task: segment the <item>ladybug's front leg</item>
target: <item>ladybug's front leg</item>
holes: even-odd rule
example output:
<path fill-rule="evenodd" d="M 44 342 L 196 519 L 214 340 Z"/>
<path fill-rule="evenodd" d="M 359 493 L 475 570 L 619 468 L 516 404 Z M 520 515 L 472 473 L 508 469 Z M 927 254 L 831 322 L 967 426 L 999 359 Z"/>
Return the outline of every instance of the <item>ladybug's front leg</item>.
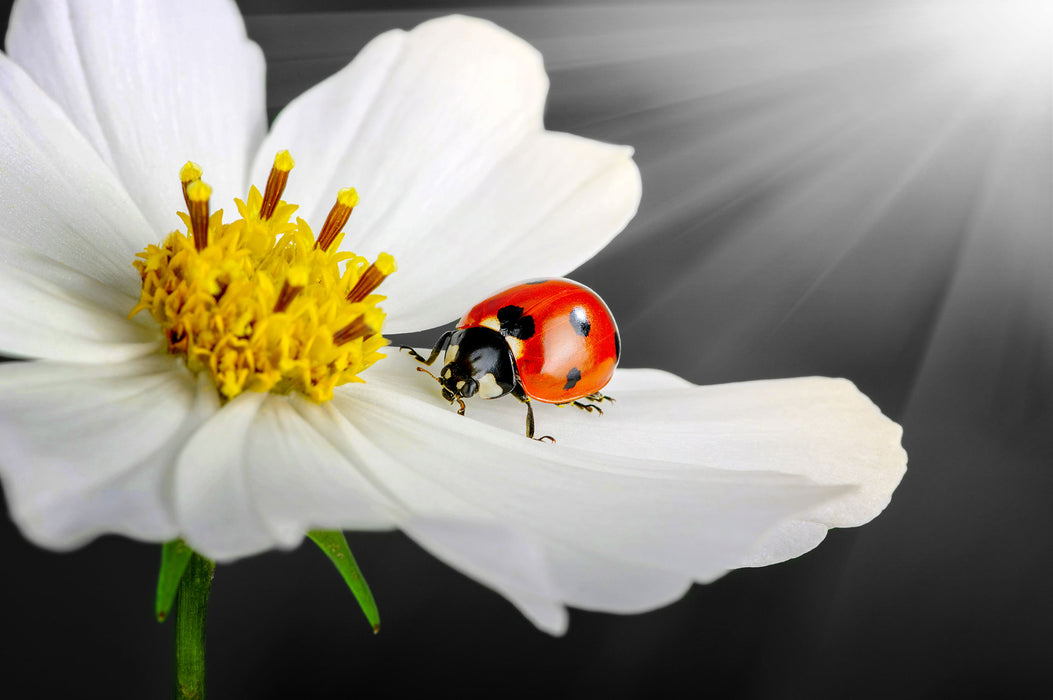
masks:
<path fill-rule="evenodd" d="M 535 425 L 531 399 L 524 392 L 521 385 L 517 384 L 510 394 L 526 405 L 527 410 L 526 421 L 526 436 L 529 438 L 540 441 L 548 440 L 555 443 L 555 439 L 551 436 L 546 435 L 539 438 L 534 438 Z"/>
<path fill-rule="evenodd" d="M 427 360 L 419 354 L 412 347 L 403 345 L 398 348 L 401 350 L 408 350 L 411 357 L 428 366 L 432 365 L 440 353 L 443 352 L 448 344 L 452 331 L 448 331 L 442 334 L 434 346 Z"/>
<path fill-rule="evenodd" d="M 615 403 L 615 399 L 611 397 L 605 395 L 599 392 L 596 392 L 585 397 L 587 399 L 596 403 L 600 403 L 604 401 L 607 401 L 611 403 Z"/>

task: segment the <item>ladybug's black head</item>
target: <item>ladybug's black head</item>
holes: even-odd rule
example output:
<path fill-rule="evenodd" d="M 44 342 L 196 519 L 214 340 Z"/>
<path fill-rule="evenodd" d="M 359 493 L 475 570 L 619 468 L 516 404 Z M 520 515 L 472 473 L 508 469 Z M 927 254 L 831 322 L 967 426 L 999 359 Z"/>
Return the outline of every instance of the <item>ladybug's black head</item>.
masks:
<path fill-rule="evenodd" d="M 471 366 L 465 363 L 450 362 L 446 364 L 441 372 L 439 381 L 442 386 L 442 395 L 447 401 L 452 402 L 457 398 L 470 398 L 478 392 L 479 384 L 471 375 Z"/>
<path fill-rule="evenodd" d="M 516 383 L 515 362 L 508 344 L 499 332 L 485 327 L 472 327 L 453 331 L 446 349 L 444 366 L 439 374 L 443 397 L 451 403 L 458 398 L 469 398 L 476 395 L 486 398 L 496 398 L 512 391 Z"/>

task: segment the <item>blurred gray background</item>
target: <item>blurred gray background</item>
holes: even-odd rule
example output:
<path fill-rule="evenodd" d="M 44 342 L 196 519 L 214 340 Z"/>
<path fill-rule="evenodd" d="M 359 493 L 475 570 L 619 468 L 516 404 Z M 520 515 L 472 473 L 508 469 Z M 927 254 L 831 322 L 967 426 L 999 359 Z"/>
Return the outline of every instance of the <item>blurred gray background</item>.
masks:
<path fill-rule="evenodd" d="M 406 697 L 450 691 L 458 696 L 627 697 L 667 695 L 751 698 L 1021 697 L 1051 685 L 1053 609 L 1048 591 L 1053 562 L 1053 430 L 1050 27 L 1034 3 L 784 1 L 651 4 L 575 2 L 406 3 L 240 2 L 251 34 L 267 54 L 270 116 L 307 87 L 342 67 L 372 35 L 456 10 L 494 20 L 541 49 L 552 81 L 547 127 L 634 146 L 645 186 L 639 215 L 613 244 L 571 276 L 601 292 L 618 319 L 624 338 L 623 366 L 665 368 L 700 384 L 813 374 L 849 377 L 904 427 L 910 469 L 885 514 L 861 529 L 833 532 L 815 552 L 773 568 L 738 571 L 658 612 L 628 617 L 574 612 L 566 638 L 542 635 L 497 595 L 436 561 L 400 534 L 353 534 L 349 540 L 379 601 L 384 629 L 374 638 L 330 564 L 310 546 L 219 567 L 213 593 L 209 644 L 211 697 Z M 13 643 L 3 665 L 6 687 L 27 689 L 26 697 L 164 697 L 169 689 L 171 630 L 151 618 L 158 548 L 110 537 L 69 555 L 46 552 L 27 544 L 5 517 L 2 526 L 4 628 Z M 86 566 L 93 579 L 71 581 Z M 410 338 L 429 345 L 434 332 Z"/>

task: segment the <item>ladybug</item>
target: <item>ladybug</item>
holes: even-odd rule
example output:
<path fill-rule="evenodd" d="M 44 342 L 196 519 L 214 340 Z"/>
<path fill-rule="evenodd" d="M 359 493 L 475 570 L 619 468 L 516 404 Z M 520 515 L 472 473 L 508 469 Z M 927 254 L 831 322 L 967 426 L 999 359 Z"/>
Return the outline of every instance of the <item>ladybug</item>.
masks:
<path fill-rule="evenodd" d="M 588 412 L 603 413 L 597 403 L 614 400 L 599 392 L 610 380 L 620 357 L 620 338 L 612 314 L 601 298 L 588 287 L 567 279 L 540 279 L 515 285 L 493 295 L 476 305 L 462 317 L 455 330 L 446 332 L 438 339 L 427 360 L 410 347 L 402 346 L 418 361 L 429 367 L 443 351 L 445 364 L 437 377 L 423 367 L 416 368 L 440 382 L 443 397 L 451 403 L 459 403 L 458 414 L 465 415 L 464 399 L 476 396 L 491 399 L 510 394 L 526 405 L 526 437 L 534 438 L 533 400 L 563 406 L 571 405 Z M 554 440 L 550 435 L 538 440 Z"/>

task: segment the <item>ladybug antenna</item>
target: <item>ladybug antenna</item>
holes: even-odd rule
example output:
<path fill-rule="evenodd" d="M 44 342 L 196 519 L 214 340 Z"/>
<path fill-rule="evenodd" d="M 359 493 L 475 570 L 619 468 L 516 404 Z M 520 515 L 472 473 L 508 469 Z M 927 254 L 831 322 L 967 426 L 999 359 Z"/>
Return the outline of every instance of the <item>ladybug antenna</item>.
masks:
<path fill-rule="evenodd" d="M 441 380 L 424 367 L 419 366 L 415 368 L 418 372 L 422 372 L 428 375 L 436 381 L 441 384 Z"/>
<path fill-rule="evenodd" d="M 459 405 L 458 412 L 459 415 L 465 416 L 466 406 L 462 398 L 455 396 L 447 390 L 443 384 L 442 380 L 437 377 L 424 367 L 418 366 L 416 368 L 418 372 L 422 372 L 434 379 L 443 387 L 443 396 L 449 400 L 451 404 L 455 402 Z"/>

